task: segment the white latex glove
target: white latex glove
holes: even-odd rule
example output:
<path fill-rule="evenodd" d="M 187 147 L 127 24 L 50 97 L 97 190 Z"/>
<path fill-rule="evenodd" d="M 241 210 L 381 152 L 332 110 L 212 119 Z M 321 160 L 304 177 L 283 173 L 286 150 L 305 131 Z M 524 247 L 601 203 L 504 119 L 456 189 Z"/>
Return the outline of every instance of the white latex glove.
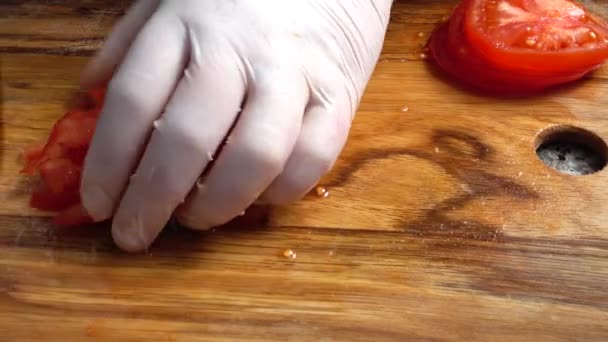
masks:
<path fill-rule="evenodd" d="M 259 200 L 269 204 L 283 204 L 299 200 L 330 170 L 345 144 L 353 117 L 381 50 L 393 0 L 139 0 L 115 27 L 105 46 L 84 72 L 83 85 L 86 89 L 111 78 L 106 103 L 85 164 L 81 195 L 85 207 L 97 222 L 113 217 L 113 237 L 118 246 L 127 251 L 141 251 L 148 248 L 174 213 L 183 226 L 203 230 L 224 224 L 243 213 L 250 205 Z M 225 138 L 227 142 L 221 153 L 217 153 Z"/>

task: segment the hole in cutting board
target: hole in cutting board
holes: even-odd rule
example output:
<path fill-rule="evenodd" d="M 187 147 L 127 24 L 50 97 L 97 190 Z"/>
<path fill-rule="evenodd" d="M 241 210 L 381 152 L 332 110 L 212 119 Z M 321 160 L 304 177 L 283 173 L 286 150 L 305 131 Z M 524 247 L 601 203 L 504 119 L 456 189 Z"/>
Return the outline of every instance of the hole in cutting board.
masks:
<path fill-rule="evenodd" d="M 604 141 L 597 135 L 589 131 L 577 127 L 566 125 L 559 125 L 547 129 L 541 132 L 537 138 L 536 147 L 536 153 L 540 160 L 547 166 L 562 173 L 572 175 L 587 175 L 595 173 L 602 170 L 608 164 L 608 147 Z"/>

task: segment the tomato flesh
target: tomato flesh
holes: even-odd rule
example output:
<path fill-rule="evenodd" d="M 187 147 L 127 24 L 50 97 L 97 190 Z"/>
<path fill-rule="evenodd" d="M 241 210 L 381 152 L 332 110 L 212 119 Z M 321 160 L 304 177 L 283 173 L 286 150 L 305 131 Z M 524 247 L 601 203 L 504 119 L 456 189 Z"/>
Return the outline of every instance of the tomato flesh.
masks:
<path fill-rule="evenodd" d="M 579 79 L 588 73 L 598 68 L 608 57 L 608 26 L 601 20 L 589 13 L 580 4 L 565 0 L 464 0 L 457 7 L 447 23 L 442 23 L 433 34 L 428 44 L 433 60 L 449 74 L 471 86 L 492 92 L 527 92 L 540 90 Z"/>
<path fill-rule="evenodd" d="M 31 192 L 30 206 L 40 210 L 57 212 L 54 223 L 71 226 L 92 222 L 81 203 L 79 191 L 83 164 L 86 154 L 91 142 L 97 121 L 102 108 L 106 89 L 95 89 L 87 93 L 85 98 L 55 123 L 46 142 L 42 144 L 35 145 L 25 151 L 23 173 L 30 175 L 39 174 L 41 183 Z"/>

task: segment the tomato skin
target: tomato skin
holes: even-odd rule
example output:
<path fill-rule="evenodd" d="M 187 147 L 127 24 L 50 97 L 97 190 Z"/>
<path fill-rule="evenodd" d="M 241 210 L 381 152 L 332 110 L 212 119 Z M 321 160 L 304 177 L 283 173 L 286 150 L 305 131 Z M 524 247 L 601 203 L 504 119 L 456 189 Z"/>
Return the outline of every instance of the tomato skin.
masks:
<path fill-rule="evenodd" d="M 432 35 L 427 46 L 430 51 L 433 60 L 444 72 L 468 86 L 492 95 L 505 94 L 505 95 L 538 92 L 554 86 L 578 80 L 602 64 L 589 65 L 576 69 L 559 69 L 559 72 L 550 72 L 522 66 L 525 60 L 514 60 L 511 68 L 506 68 L 499 59 L 486 55 L 484 50 L 479 48 L 476 42 L 469 39 L 470 28 L 467 21 L 471 14 L 471 6 L 478 4 L 480 0 L 465 0 L 460 3 L 454 11 L 448 22 L 441 24 Z M 529 0 L 519 0 L 523 1 L 535 1 Z"/>
<path fill-rule="evenodd" d="M 97 121 L 103 106 L 103 101 L 105 94 L 105 88 L 90 90 L 84 98 L 55 123 L 47 140 L 44 144 L 36 144 L 24 152 L 24 166 L 22 173 L 29 175 L 39 174 L 41 183 L 31 192 L 30 206 L 40 210 L 57 212 L 54 223 L 65 226 L 75 226 L 93 222 L 81 203 L 79 190 L 84 160 L 92 139 Z"/>

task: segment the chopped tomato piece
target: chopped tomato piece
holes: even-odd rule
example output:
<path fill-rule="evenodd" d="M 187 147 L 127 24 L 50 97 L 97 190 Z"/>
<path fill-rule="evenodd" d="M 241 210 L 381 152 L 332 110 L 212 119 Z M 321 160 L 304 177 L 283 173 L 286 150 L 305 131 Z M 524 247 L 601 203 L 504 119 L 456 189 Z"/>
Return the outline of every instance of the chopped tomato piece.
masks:
<path fill-rule="evenodd" d="M 60 211 L 74 204 L 79 202 L 79 196 L 78 192 L 54 193 L 44 184 L 42 184 L 33 190 L 30 200 L 30 206 L 34 208 L 46 211 Z"/>
<path fill-rule="evenodd" d="M 54 223 L 59 225 L 66 226 L 78 226 L 87 223 L 91 223 L 93 222 L 83 206 L 79 203 L 78 203 L 60 212 L 54 219 Z"/>
<path fill-rule="evenodd" d="M 79 191 L 82 169 L 85 157 L 93 136 L 98 117 L 102 109 L 106 89 L 97 89 L 89 92 L 85 98 L 80 101 L 55 123 L 47 140 L 44 144 L 36 145 L 24 152 L 24 168 L 22 172 L 31 175 L 38 173 L 42 183 L 33 190 L 30 201 L 30 206 L 37 209 L 57 212 L 55 223 L 72 226 L 92 222 L 81 203 Z"/>
<path fill-rule="evenodd" d="M 39 170 L 40 175 L 44 183 L 52 193 L 57 194 L 78 191 L 81 172 L 81 167 L 67 158 L 54 158 L 56 159 L 51 159 L 41 164 Z"/>
<path fill-rule="evenodd" d="M 22 172 L 28 174 L 32 174 L 36 171 L 36 167 L 39 163 L 44 153 L 45 144 L 39 143 L 27 149 L 24 153 L 24 162 L 25 166 Z"/>

